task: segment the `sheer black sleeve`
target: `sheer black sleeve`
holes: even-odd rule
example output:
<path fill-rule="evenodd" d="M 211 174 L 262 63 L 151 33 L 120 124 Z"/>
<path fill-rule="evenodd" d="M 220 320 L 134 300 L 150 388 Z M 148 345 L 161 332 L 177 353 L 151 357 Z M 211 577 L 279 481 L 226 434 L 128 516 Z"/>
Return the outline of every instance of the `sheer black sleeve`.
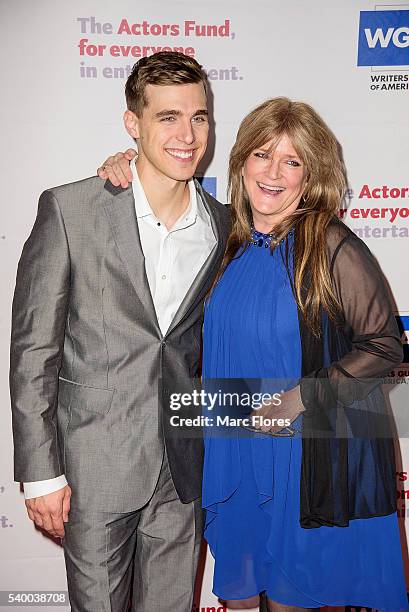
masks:
<path fill-rule="evenodd" d="M 402 361 L 403 355 L 399 332 L 393 313 L 393 307 L 386 282 L 376 260 L 362 240 L 344 226 L 340 224 L 329 228 L 328 241 L 330 268 L 334 289 L 341 307 L 340 320 L 337 333 L 343 338 L 345 347 L 340 358 L 332 361 L 329 365 L 314 372 L 304 372 L 308 376 L 301 381 L 301 390 L 302 400 L 307 409 L 318 404 L 322 406 L 329 391 L 337 402 L 347 406 L 354 401 L 365 398 L 369 393 L 394 366 Z"/>
<path fill-rule="evenodd" d="M 309 331 L 302 316 L 299 320 L 302 354 L 301 398 L 304 405 L 302 439 L 302 463 L 300 485 L 300 523 L 303 528 L 315 528 L 324 525 L 346 527 L 351 519 L 385 516 L 396 511 L 395 463 L 393 438 L 394 429 L 380 384 L 384 375 L 402 360 L 402 347 L 387 284 L 374 257 L 364 243 L 341 222 L 334 219 L 327 232 L 328 257 L 334 290 L 340 305 L 340 318 L 335 322 L 322 312 L 322 335 L 318 339 Z"/>

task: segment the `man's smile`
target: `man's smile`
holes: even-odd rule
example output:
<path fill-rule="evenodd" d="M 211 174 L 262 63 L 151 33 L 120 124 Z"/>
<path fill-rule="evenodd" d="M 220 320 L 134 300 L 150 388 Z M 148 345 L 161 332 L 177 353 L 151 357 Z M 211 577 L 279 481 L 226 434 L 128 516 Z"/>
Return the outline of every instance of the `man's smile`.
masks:
<path fill-rule="evenodd" d="M 187 149 L 165 148 L 166 152 L 172 156 L 172 157 L 183 160 L 192 160 L 193 158 L 194 153 L 195 149 Z"/>

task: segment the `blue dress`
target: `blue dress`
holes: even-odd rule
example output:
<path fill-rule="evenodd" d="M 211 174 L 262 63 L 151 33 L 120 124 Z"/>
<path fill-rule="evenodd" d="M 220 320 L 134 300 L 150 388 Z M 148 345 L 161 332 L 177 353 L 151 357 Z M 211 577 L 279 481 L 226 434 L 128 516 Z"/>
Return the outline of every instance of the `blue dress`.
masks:
<path fill-rule="evenodd" d="M 301 436 L 282 438 L 230 428 L 227 436 L 219 436 L 209 427 L 205 434 L 205 454 L 203 492 L 203 504 L 206 510 L 205 536 L 215 560 L 213 592 L 223 599 L 233 600 L 249 598 L 265 590 L 269 598 L 283 604 L 303 607 L 338 606 L 362 606 L 390 612 L 408 610 L 397 515 L 353 520 L 347 528 L 327 527 L 304 529 L 299 524 L 300 496 L 299 492 L 302 444 Z M 203 373 L 204 384 L 212 379 L 252 378 L 286 379 L 293 387 L 301 375 L 301 351 L 297 310 L 282 255 L 284 244 L 272 251 L 268 248 L 252 245 L 231 263 L 205 306 Z M 300 429 L 301 415 L 294 424 Z M 291 234 L 288 239 L 290 251 L 293 239 Z"/>

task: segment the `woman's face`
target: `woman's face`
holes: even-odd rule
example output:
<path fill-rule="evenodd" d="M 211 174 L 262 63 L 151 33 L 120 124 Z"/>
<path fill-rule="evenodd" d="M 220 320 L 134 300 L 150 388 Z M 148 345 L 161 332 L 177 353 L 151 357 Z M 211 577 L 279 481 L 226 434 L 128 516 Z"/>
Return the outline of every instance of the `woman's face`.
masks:
<path fill-rule="evenodd" d="M 278 141 L 274 149 L 271 149 L 272 139 L 261 147 L 254 150 L 247 159 L 242 169 L 243 182 L 248 196 L 253 215 L 254 226 L 259 231 L 267 233 L 297 209 L 307 181 L 307 173 L 306 169 L 287 135 L 283 135 Z"/>

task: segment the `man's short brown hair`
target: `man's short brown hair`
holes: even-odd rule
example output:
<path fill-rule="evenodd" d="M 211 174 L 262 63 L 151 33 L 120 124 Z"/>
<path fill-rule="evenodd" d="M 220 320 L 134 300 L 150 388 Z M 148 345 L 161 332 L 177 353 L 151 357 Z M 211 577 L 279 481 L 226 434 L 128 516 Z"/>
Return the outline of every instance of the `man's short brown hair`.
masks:
<path fill-rule="evenodd" d="M 134 65 L 132 71 L 127 80 L 125 88 L 125 92 L 127 108 L 138 116 L 141 116 L 143 109 L 148 103 L 145 91 L 147 85 L 168 85 L 198 83 L 202 82 L 206 92 L 207 79 L 206 75 L 202 68 L 195 59 L 187 56 L 179 52 L 159 52 L 150 56 L 142 58 Z"/>

